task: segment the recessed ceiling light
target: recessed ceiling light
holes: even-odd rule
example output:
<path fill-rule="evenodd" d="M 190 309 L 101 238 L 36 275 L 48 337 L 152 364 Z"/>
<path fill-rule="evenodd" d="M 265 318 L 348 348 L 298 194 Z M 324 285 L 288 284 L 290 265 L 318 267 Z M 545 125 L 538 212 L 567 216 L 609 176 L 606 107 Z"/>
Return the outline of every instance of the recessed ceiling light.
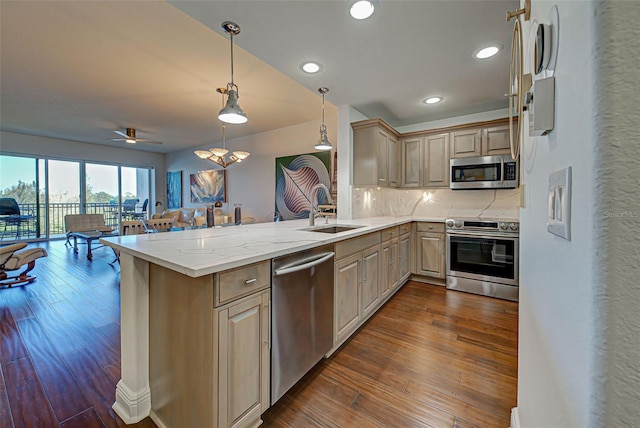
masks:
<path fill-rule="evenodd" d="M 480 59 L 485 59 L 491 57 L 495 55 L 500 51 L 501 47 L 502 46 L 492 45 L 494 46 L 489 46 L 482 49 L 475 53 L 475 58 Z"/>
<path fill-rule="evenodd" d="M 303 64 L 302 63 L 301 69 L 305 72 L 311 74 L 317 73 L 320 69 L 320 65 L 314 62 L 307 62 Z"/>
<path fill-rule="evenodd" d="M 440 102 L 444 99 L 441 97 L 431 97 L 424 100 L 423 101 L 424 104 L 435 104 Z"/>
<path fill-rule="evenodd" d="M 360 20 L 365 19 L 369 17 L 373 14 L 375 8 L 372 2 L 368 0 L 361 0 L 355 2 L 350 9 L 350 13 L 353 18 Z"/>

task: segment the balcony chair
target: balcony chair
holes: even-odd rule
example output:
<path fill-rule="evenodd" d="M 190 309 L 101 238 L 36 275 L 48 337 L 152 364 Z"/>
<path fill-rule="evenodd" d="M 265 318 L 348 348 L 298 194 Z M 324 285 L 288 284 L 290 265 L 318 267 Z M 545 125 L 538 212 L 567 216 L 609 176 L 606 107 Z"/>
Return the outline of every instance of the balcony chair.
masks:
<path fill-rule="evenodd" d="M 134 212 L 131 216 L 133 219 L 140 220 L 144 220 L 146 216 L 147 212 L 147 209 L 149 200 L 145 199 L 142 206 L 142 211 L 140 212 Z M 135 211 L 135 207 L 134 210 Z"/>
<path fill-rule="evenodd" d="M 20 251 L 28 245 L 25 243 L 17 243 L 0 248 L 0 286 L 6 287 L 10 287 L 14 285 L 23 285 L 34 281 L 37 277 L 28 275 L 28 274 L 35 266 L 36 259 L 49 256 L 44 248 L 36 248 Z M 8 272 L 17 270 L 26 264 L 25 270 L 14 276 L 9 276 Z"/>
<path fill-rule="evenodd" d="M 127 199 L 123 202 L 122 207 L 122 219 L 124 220 L 132 218 L 135 216 L 135 208 L 139 201 L 139 199 Z"/>

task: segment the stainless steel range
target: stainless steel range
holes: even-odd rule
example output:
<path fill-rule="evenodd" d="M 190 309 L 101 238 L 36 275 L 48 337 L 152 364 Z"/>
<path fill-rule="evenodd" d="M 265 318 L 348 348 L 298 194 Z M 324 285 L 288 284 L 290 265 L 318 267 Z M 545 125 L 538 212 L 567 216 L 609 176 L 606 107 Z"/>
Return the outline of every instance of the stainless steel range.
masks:
<path fill-rule="evenodd" d="M 446 273 L 446 285 L 448 289 L 456 290 L 500 298 L 518 302 L 519 286 L 519 221 L 497 221 L 454 219 L 447 219 L 445 223 L 447 236 Z"/>

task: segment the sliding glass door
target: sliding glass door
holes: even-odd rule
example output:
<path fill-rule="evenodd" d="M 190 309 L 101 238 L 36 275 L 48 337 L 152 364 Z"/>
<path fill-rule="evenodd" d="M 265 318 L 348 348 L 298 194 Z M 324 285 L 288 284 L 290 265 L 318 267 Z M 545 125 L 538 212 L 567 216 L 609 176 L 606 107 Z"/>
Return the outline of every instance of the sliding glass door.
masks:
<path fill-rule="evenodd" d="M 107 225 L 118 231 L 121 219 L 146 219 L 152 187 L 152 169 L 63 160 L 43 159 L 5 155 L 0 155 L 0 243 L 5 244 L 10 242 L 65 237 L 64 217 L 68 214 L 90 213 L 103 214 Z M 128 200 L 132 201 L 129 206 L 124 203 Z"/>
<path fill-rule="evenodd" d="M 54 238 L 65 236 L 66 230 L 65 231 L 64 217 L 68 214 L 78 214 L 82 212 L 81 207 L 81 197 L 80 172 L 81 166 L 80 162 L 55 160 L 47 160 L 46 164 L 48 197 L 46 201 L 48 216 L 48 229 L 49 237 Z"/>
<path fill-rule="evenodd" d="M 0 242 L 36 239 L 40 236 L 38 204 L 38 164 L 36 159 L 20 157 L 0 155 Z"/>

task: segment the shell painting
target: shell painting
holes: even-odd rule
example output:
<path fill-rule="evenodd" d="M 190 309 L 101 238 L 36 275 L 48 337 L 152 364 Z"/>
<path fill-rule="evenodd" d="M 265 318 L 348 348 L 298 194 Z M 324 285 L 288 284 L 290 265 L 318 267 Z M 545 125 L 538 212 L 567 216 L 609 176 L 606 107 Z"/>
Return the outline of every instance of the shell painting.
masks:
<path fill-rule="evenodd" d="M 276 159 L 276 209 L 284 220 L 308 218 L 309 212 L 309 198 L 314 185 L 321 183 L 330 188 L 331 184 L 329 173 L 330 157 L 330 152 L 324 152 L 277 158 Z M 317 193 L 317 199 L 313 204 L 322 204 L 327 196 L 324 190 L 320 189 Z"/>

